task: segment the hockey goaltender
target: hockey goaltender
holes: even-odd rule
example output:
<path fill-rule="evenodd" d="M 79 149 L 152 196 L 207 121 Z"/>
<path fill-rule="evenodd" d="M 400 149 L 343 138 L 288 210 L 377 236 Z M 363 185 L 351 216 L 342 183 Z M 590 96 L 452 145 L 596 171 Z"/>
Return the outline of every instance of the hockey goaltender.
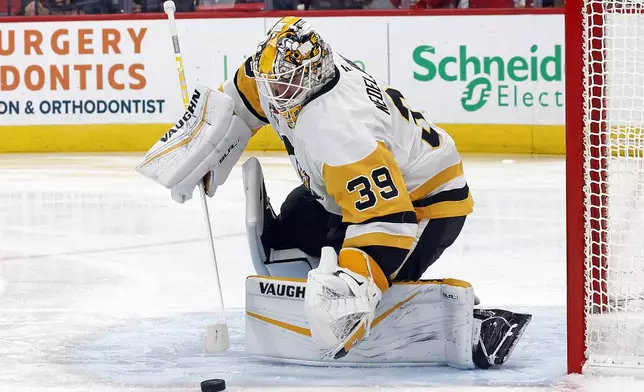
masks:
<path fill-rule="evenodd" d="M 303 184 L 290 193 L 276 216 L 267 197 L 260 163 L 252 157 L 242 166 L 246 199 L 246 221 L 251 257 L 258 275 L 246 279 L 246 350 L 251 355 L 301 363 L 345 364 L 410 364 L 441 363 L 460 368 L 486 368 L 506 362 L 532 317 L 499 309 L 479 309 L 472 285 L 457 279 L 420 280 L 422 275 L 457 238 L 474 203 L 465 178 L 461 159 L 452 137 L 409 106 L 401 92 L 365 72 L 332 49 L 304 19 L 286 16 L 276 23 L 234 75 L 216 90 L 198 85 L 181 120 L 150 149 L 136 170 L 171 190 L 171 197 L 180 203 L 190 199 L 197 184 L 205 180 L 206 192 L 211 198 L 217 186 L 223 184 L 257 129 L 269 123 L 279 136 Z"/>

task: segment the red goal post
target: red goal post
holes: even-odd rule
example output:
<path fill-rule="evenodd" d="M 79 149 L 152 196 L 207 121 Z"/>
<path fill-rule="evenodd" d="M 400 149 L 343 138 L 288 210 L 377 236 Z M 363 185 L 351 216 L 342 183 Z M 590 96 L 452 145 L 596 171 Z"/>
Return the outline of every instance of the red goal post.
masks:
<path fill-rule="evenodd" d="M 644 104 L 644 2 L 632 0 L 565 0 L 566 46 L 566 167 L 568 326 L 568 373 L 624 374 L 629 375 L 644 374 Z"/>

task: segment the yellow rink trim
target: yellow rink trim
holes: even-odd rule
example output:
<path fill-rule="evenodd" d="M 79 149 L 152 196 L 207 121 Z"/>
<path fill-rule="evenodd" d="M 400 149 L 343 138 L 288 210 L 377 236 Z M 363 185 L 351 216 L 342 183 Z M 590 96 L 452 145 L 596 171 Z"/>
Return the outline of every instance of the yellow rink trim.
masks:
<path fill-rule="evenodd" d="M 170 128 L 172 124 L 91 124 L 89 125 L 54 125 L 0 126 L 0 153 L 13 152 L 91 152 L 146 151 Z M 565 154 L 565 126 L 529 125 L 469 124 L 437 124 L 452 136 L 461 152 L 502 153 Z M 247 149 L 251 151 L 285 151 L 282 142 L 272 129 L 268 126 L 260 129 L 251 140 Z"/>
<path fill-rule="evenodd" d="M 164 134 L 171 128 L 172 124 L 78 124 L 76 125 L 40 125 L 18 126 L 0 126 L 0 153 L 35 152 L 114 152 L 147 151 Z M 259 130 L 249 143 L 249 149 L 254 151 L 267 150 L 284 150 L 282 142 L 268 126 Z"/>
<path fill-rule="evenodd" d="M 444 129 L 453 137 L 460 152 L 510 153 L 551 154 L 565 154 L 565 126 L 539 125 L 473 124 L 436 124 Z"/>
<path fill-rule="evenodd" d="M 171 124 L 94 124 L 90 125 L 45 125 L 23 126 L 0 126 L 0 152 L 99 152 L 146 151 L 166 132 L 170 129 Z"/>

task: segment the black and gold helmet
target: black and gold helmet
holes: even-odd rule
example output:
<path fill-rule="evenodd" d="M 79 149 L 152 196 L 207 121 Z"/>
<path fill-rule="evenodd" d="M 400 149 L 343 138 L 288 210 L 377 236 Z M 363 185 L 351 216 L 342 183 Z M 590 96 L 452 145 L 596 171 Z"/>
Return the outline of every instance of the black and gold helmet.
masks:
<path fill-rule="evenodd" d="M 252 58 L 252 67 L 260 93 L 266 97 L 286 119 L 289 126 L 293 127 L 302 105 L 310 94 L 318 90 L 333 77 L 335 70 L 330 48 L 312 28 L 309 24 L 299 17 L 284 17 L 273 26 L 261 42 Z"/>

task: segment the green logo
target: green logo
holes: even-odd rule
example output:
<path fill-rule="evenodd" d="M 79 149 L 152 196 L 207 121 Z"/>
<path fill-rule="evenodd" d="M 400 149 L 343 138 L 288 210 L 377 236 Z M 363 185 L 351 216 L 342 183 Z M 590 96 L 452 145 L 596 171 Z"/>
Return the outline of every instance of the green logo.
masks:
<path fill-rule="evenodd" d="M 458 45 L 458 52 L 453 55 L 441 55 L 451 49 L 425 45 L 417 46 L 411 54 L 416 67 L 413 72 L 414 79 L 421 82 L 437 81 L 462 84 L 463 90 L 460 101 L 464 111 L 475 112 L 486 106 L 507 107 L 563 107 L 563 66 L 562 45 L 540 48 L 537 44 L 517 48 L 515 56 L 489 55 L 473 55 L 467 45 Z"/>
<path fill-rule="evenodd" d="M 468 83 L 461 99 L 462 106 L 466 111 L 471 112 L 476 111 L 483 107 L 487 102 L 490 96 L 492 89 L 492 85 L 489 79 L 485 76 L 481 76 Z"/>

